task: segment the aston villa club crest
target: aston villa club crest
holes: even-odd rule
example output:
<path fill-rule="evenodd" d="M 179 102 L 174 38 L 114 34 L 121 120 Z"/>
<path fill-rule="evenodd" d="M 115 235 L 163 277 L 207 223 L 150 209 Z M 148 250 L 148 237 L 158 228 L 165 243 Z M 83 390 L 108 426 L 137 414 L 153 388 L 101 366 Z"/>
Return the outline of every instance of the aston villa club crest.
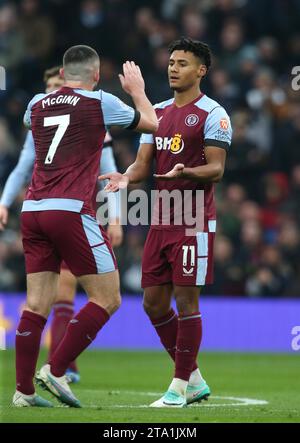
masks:
<path fill-rule="evenodd" d="M 199 121 L 199 119 L 198 115 L 194 114 L 190 114 L 186 117 L 185 122 L 185 124 L 190 127 L 193 126 L 197 125 Z"/>

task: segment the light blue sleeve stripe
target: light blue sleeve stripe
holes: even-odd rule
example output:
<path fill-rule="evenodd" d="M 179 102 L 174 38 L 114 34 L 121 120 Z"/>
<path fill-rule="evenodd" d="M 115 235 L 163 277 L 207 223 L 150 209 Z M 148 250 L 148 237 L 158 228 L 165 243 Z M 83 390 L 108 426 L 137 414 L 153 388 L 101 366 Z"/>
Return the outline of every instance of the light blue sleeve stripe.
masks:
<path fill-rule="evenodd" d="M 19 159 L 17 164 L 13 170 L 10 174 L 6 182 L 0 202 L 3 206 L 10 207 L 17 196 L 21 190 L 30 180 L 32 173 L 35 157 L 35 150 L 32 132 L 28 131 Z"/>
<path fill-rule="evenodd" d="M 143 133 L 140 138 L 140 144 L 147 143 L 153 144 L 154 142 L 154 138 L 153 134 L 147 134 Z"/>
<path fill-rule="evenodd" d="M 102 154 L 100 164 L 100 173 L 103 175 L 110 172 L 117 172 L 117 169 L 115 160 L 112 147 L 108 146 L 104 148 L 103 147 Z"/>
<path fill-rule="evenodd" d="M 135 110 L 120 100 L 120 99 L 113 95 L 102 91 L 101 100 L 101 105 L 103 113 L 104 123 L 107 128 L 114 126 L 120 126 L 125 128 L 129 126 L 133 121 L 135 114 Z"/>
<path fill-rule="evenodd" d="M 100 164 L 100 174 L 105 174 L 109 172 L 117 172 L 117 169 L 113 153 L 113 149 L 108 146 L 103 149 Z M 107 193 L 109 220 L 113 220 L 117 218 L 120 219 L 120 192 L 114 193 Z M 101 189 L 103 189 L 108 182 L 108 180 L 100 182 Z"/>
<path fill-rule="evenodd" d="M 204 129 L 204 139 L 211 139 L 228 143 L 230 146 L 232 137 L 232 129 L 230 119 L 228 115 L 222 106 L 218 106 L 209 113 L 205 122 Z M 226 125 L 227 123 L 227 128 L 222 126 L 223 121 Z"/>
<path fill-rule="evenodd" d="M 104 240 L 100 229 L 96 220 L 91 216 L 84 214 L 81 217 L 83 225 L 84 230 L 86 234 L 88 241 L 91 247 L 91 250 L 94 256 L 98 274 L 110 272 L 114 271 L 116 269 L 111 253 L 108 248 Z"/>
<path fill-rule="evenodd" d="M 31 110 L 32 106 L 43 98 L 47 96 L 49 94 L 42 93 L 40 94 L 36 94 L 29 103 L 25 112 L 23 120 L 24 125 L 29 129 L 31 128 Z"/>
<path fill-rule="evenodd" d="M 57 198 L 48 198 L 50 199 L 32 200 L 24 200 L 22 208 L 22 212 L 40 211 L 55 210 L 68 211 L 73 212 L 80 213 L 83 206 L 83 201 L 73 199 Z"/>

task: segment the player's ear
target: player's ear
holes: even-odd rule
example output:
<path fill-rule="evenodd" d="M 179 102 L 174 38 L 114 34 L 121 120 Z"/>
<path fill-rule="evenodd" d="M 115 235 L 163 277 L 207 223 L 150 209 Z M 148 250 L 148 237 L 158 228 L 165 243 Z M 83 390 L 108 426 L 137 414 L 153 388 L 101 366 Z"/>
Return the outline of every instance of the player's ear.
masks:
<path fill-rule="evenodd" d="M 206 65 L 202 64 L 199 65 L 198 73 L 198 77 L 200 78 L 204 77 L 207 73 L 207 69 Z"/>
<path fill-rule="evenodd" d="M 98 83 L 100 79 L 100 72 L 99 71 L 95 71 L 94 75 L 94 79 L 95 83 Z"/>
<path fill-rule="evenodd" d="M 64 79 L 65 78 L 64 75 L 64 68 L 60 68 L 59 73 L 60 77 Z"/>

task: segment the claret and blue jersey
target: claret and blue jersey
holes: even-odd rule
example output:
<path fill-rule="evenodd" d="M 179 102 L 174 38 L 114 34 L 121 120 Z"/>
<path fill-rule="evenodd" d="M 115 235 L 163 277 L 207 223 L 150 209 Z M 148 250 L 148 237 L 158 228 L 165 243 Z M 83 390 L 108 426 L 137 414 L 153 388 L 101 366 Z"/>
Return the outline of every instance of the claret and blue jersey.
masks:
<path fill-rule="evenodd" d="M 30 102 L 24 117 L 25 126 L 31 127 L 34 140 L 36 157 L 32 179 L 21 211 L 62 210 L 94 215 L 94 209 L 92 203 L 92 198 L 99 172 L 99 163 L 101 152 L 106 130 L 115 125 L 127 128 L 135 125 L 136 111 L 111 94 L 101 91 L 88 91 L 80 89 L 74 89 L 63 86 L 62 88 L 49 94 L 38 94 Z"/>
<path fill-rule="evenodd" d="M 157 180 L 156 187 L 158 191 L 169 191 L 169 196 L 176 193 L 176 199 L 169 205 L 162 205 L 161 199 L 157 198 L 151 225 L 144 248 L 142 268 L 143 273 L 142 284 L 143 288 L 172 283 L 181 286 L 202 286 L 213 282 L 213 247 L 216 229 L 216 212 L 214 200 L 214 184 L 186 179 Z M 193 101 L 181 107 L 177 107 L 173 98 L 156 105 L 155 107 L 159 123 L 159 130 L 153 135 L 143 134 L 139 143 L 148 143 L 154 145 L 157 174 L 164 174 L 173 169 L 176 164 L 181 163 L 190 168 L 206 165 L 205 147 L 210 146 L 228 150 L 230 145 L 232 132 L 229 118 L 225 110 L 217 102 L 202 94 Z M 187 212 L 193 215 L 190 221 L 195 224 L 190 226 L 186 217 Z M 202 199 L 197 200 L 197 190 L 202 195 Z M 190 197 L 186 197 L 186 191 L 191 191 Z M 193 229 L 189 232 L 188 227 Z"/>
<path fill-rule="evenodd" d="M 200 94 L 195 100 L 181 107 L 177 107 L 175 103 L 174 98 L 155 105 L 156 112 L 159 122 L 159 130 L 154 134 L 144 134 L 141 136 L 140 143 L 149 143 L 154 144 L 155 149 L 156 169 L 156 174 L 164 174 L 171 170 L 178 163 L 182 163 L 187 167 L 195 167 L 206 164 L 205 152 L 204 147 L 211 146 L 222 148 L 227 150 L 231 144 L 232 131 L 229 117 L 225 110 L 221 105 L 204 94 Z M 158 180 L 156 186 L 159 191 L 165 189 L 169 191 L 178 190 L 204 190 L 204 200 L 205 222 L 207 226 L 209 220 L 215 220 L 216 216 L 213 193 L 214 187 L 213 183 L 201 183 L 196 181 L 179 179 L 181 180 L 163 181 Z"/>

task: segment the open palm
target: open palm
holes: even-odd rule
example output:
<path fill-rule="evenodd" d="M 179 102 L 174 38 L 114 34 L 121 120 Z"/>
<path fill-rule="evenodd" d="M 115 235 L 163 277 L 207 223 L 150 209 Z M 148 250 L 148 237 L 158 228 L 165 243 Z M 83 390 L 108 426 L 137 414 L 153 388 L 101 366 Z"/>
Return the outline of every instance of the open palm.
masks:
<path fill-rule="evenodd" d="M 100 181 L 105 180 L 109 180 L 108 184 L 103 189 L 107 192 L 116 192 L 120 189 L 123 189 L 127 187 L 129 181 L 128 177 L 118 172 L 112 172 L 102 175 L 101 174 L 98 178 Z"/>
<path fill-rule="evenodd" d="M 161 174 L 154 174 L 154 177 L 159 180 L 170 180 L 177 179 L 181 177 L 184 169 L 184 164 L 179 164 L 181 163 L 174 165 L 174 168 L 165 174 L 159 175 Z"/>

